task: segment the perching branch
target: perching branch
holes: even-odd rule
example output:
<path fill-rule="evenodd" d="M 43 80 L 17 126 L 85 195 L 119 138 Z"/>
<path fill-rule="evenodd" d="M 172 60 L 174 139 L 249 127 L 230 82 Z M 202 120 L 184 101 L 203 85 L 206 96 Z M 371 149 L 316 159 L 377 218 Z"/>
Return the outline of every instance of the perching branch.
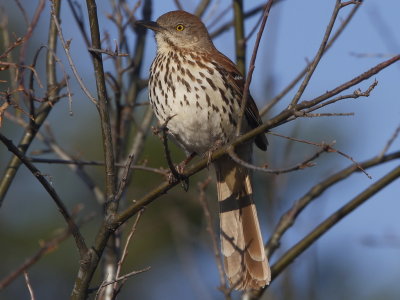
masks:
<path fill-rule="evenodd" d="M 227 153 L 228 149 L 232 146 L 234 147 L 252 139 L 256 136 L 265 132 L 287 121 L 291 117 L 295 115 L 295 112 L 303 109 L 312 107 L 363 81 L 367 79 L 396 62 L 400 59 L 400 54 L 379 64 L 369 70 L 349 81 L 348 81 L 337 87 L 312 100 L 307 101 L 303 101 L 297 104 L 293 110 L 286 109 L 281 112 L 260 126 L 238 137 L 229 145 L 227 145 L 213 152 L 210 158 L 203 159 L 190 168 L 186 169 L 183 175 L 190 177 L 204 168 L 212 161 L 216 160 Z M 141 209 L 149 204 L 175 186 L 178 182 L 164 182 L 127 208 L 118 214 L 115 220 L 116 223 L 121 224 L 137 213 Z"/>

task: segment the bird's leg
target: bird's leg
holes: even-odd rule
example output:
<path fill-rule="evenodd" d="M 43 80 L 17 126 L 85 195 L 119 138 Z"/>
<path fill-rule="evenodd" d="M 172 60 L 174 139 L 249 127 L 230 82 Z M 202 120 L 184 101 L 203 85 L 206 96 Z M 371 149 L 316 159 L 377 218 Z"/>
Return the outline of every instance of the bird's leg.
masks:
<path fill-rule="evenodd" d="M 175 115 L 172 116 L 168 117 L 166 121 L 160 127 L 156 129 L 155 133 L 158 134 L 161 130 L 162 134 L 162 139 L 164 147 L 164 150 L 167 162 L 170 169 L 170 172 L 167 177 L 169 182 L 171 183 L 176 181 L 180 181 L 184 190 L 187 191 L 189 187 L 189 181 L 188 177 L 181 173 L 182 172 L 185 165 L 191 160 L 190 156 L 189 155 L 190 160 L 186 159 L 184 163 L 188 160 L 186 164 L 182 167 L 178 165 L 176 168 L 172 161 L 171 156 L 168 145 L 168 130 L 167 125 L 168 123 Z"/>
<path fill-rule="evenodd" d="M 205 154 L 205 155 L 207 158 L 207 167 L 209 166 L 211 162 L 212 154 L 217 150 L 223 146 L 223 144 L 222 140 L 218 139 Z"/>
<path fill-rule="evenodd" d="M 173 166 L 169 165 L 170 169 L 170 170 L 167 174 L 168 181 L 171 183 L 177 180 L 181 181 L 182 186 L 185 191 L 187 191 L 189 187 L 189 180 L 187 176 L 183 174 L 184 170 L 187 165 L 196 155 L 196 153 L 192 152 L 185 160 L 175 166 Z"/>
<path fill-rule="evenodd" d="M 196 154 L 197 153 L 193 152 L 189 154 L 185 160 L 184 160 L 176 166 L 176 170 L 181 174 L 182 174 L 185 168 L 188 164 L 196 155 Z"/>

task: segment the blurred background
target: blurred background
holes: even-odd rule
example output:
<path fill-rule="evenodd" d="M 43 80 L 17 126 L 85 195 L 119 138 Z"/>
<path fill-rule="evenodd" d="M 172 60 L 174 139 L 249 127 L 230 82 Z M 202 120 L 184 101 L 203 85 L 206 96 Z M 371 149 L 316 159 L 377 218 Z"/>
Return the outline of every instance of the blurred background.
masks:
<path fill-rule="evenodd" d="M 395 181 L 330 230 L 276 279 L 264 295 L 265 299 L 400 299 L 400 254 L 400 181 Z M 145 210 L 136 230 L 123 271 L 128 272 L 151 266 L 151 270 L 128 280 L 118 299 L 224 299 L 218 289 L 219 277 L 203 211 L 199 199 L 198 181 L 214 175 L 211 166 L 190 179 L 190 190 L 186 193 L 178 186 L 153 203 Z M 365 91 L 376 78 L 378 85 L 368 98 L 348 99 L 327 107 L 322 112 L 337 113 L 355 112 L 351 117 L 302 118 L 276 128 L 274 132 L 320 143 L 336 141 L 335 147 L 360 162 L 379 154 L 400 123 L 400 100 L 399 96 L 400 68 L 398 62 L 356 87 Z M 304 1 L 282 0 L 273 7 L 261 42 L 250 91 L 260 108 L 283 89 L 306 65 L 316 54 L 336 1 Z M 338 40 L 322 59 L 302 98 L 309 100 L 355 77 L 400 51 L 399 11 L 400 2 L 396 0 L 375 1 L 366 0 Z M 65 225 L 52 200 L 28 170 L 21 166 L 0 210 L 0 278 L 4 277 L 36 252 L 42 242 L 56 236 Z M 331 153 L 322 155 L 313 168 L 282 175 L 254 174 L 256 201 L 265 241 L 282 214 L 315 184 L 352 163 L 342 156 Z M 72 116 L 66 98 L 55 106 L 47 121 L 57 142 L 69 153 L 84 160 L 103 160 L 100 126 L 96 109 L 81 91 L 67 63 L 63 50 L 60 46 L 57 53 L 65 64 L 73 93 Z M 328 216 L 397 165 L 398 160 L 367 170 L 372 179 L 359 172 L 329 189 L 306 209 L 283 238 L 281 246 L 271 259 L 273 263 L 282 254 Z M 69 297 L 78 268 L 78 254 L 72 240 L 68 239 L 48 253 L 28 271 L 37 299 L 65 299 Z M 70 209 L 82 204 L 82 216 L 93 211 L 98 215 L 81 228 L 90 245 L 101 221 L 101 210 L 84 184 L 66 165 L 37 164 Z M 64 39 L 71 40 L 71 55 L 88 88 L 95 94 L 95 81 L 90 57 L 66 1 L 60 9 Z M 284 168 L 303 160 L 316 151 L 313 146 L 290 142 L 269 134 L 270 145 L 267 154 L 255 150 L 256 164 L 266 163 L 272 168 Z M 126 196 L 127 205 L 159 184 L 164 178 L 149 172 L 135 171 Z M 212 32 L 233 17 L 231 1 L 214 0 L 202 18 Z M 158 138 L 150 134 L 140 160 L 155 168 L 166 167 L 162 146 Z M 18 37 L 24 34 L 26 28 L 15 1 L 1 0 L 0 7 L 8 18 L 10 35 Z M 28 47 L 27 64 L 31 62 L 36 48 L 46 44 L 50 12 L 48 2 Z M 97 1 L 101 33 L 108 32 L 112 41 L 118 33 L 108 17 L 112 13 L 109 1 Z M 0 293 L 0 299 L 28 299 L 29 295 L 22 276 Z M 230 58 L 235 60 L 234 31 L 230 29 L 214 39 L 216 47 Z M 148 33 L 141 77 L 146 78 L 156 50 L 152 34 Z M 17 144 L 23 130 L 5 118 L 0 131 Z M 174 0 L 157 1 L 153 3 L 152 19 L 177 8 Z M 85 167 L 99 186 L 103 187 L 103 169 L 99 167 Z M 214 212 L 217 208 L 214 182 L 206 188 L 206 197 Z M 289 104 L 295 92 L 294 88 L 268 115 L 273 116 Z M 0 148 L 0 174 L 2 174 L 11 156 L 3 144 Z M 22 4 L 31 18 L 38 1 L 21 0 Z M 250 32 L 260 18 L 260 12 L 246 21 L 246 33 Z M 42 143 L 35 141 L 27 152 L 31 155 L 46 149 Z M 193 12 L 199 1 L 181 1 L 185 10 Z M 245 13 L 265 1 L 244 1 Z M 255 40 L 255 34 L 247 42 L 247 57 L 249 61 Z M 185 157 L 180 150 L 172 146 L 174 160 L 178 162 Z M 341 11 L 335 30 L 351 9 L 350 5 Z M 397 138 L 388 152 L 399 150 L 400 142 Z M 139 102 L 147 102 L 147 90 L 139 95 Z M 44 63 L 36 68 L 44 80 Z M 132 224 L 132 220 L 124 227 L 123 238 Z M 8 72 L 0 72 L 0 79 L 8 79 Z M 105 64 L 106 70 L 113 71 L 109 59 Z M 130 45 L 136 43 L 132 31 Z M 216 16 L 225 11 L 224 15 L 215 22 Z M 141 8 L 134 14 L 141 19 Z M 219 225 L 213 214 L 216 231 Z M 101 280 L 98 273 L 93 284 Z M 132 7 L 137 1 L 126 2 Z M 137 111 L 138 119 L 144 108 Z M 0 82 L 2 92 L 6 86 Z M 38 157 L 55 157 L 44 154 Z"/>

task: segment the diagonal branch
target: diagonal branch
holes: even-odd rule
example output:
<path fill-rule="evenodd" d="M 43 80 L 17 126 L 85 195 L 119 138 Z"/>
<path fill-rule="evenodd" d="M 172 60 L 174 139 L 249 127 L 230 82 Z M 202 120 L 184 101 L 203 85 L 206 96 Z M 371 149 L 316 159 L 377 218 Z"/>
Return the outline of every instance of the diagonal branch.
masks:
<path fill-rule="evenodd" d="M 283 89 L 280 93 L 270 100 L 260 111 L 260 115 L 262 116 L 269 112 L 272 107 L 277 103 L 294 88 L 299 81 L 304 77 L 307 72 L 309 68 L 310 64 L 308 64 L 288 85 L 287 87 Z M 357 11 L 361 5 L 355 5 L 352 9 L 348 15 L 342 22 L 340 26 L 332 36 L 329 40 L 325 47 L 324 54 L 328 51 L 344 30 L 352 19 Z"/>
<path fill-rule="evenodd" d="M 377 65 L 364 73 L 326 93 L 310 101 L 304 101 L 296 105 L 294 110 L 285 109 L 274 117 L 260 126 L 238 137 L 229 145 L 227 145 L 213 152 L 211 157 L 203 159 L 186 170 L 183 175 L 189 177 L 193 175 L 208 166 L 210 162 L 215 160 L 225 155 L 230 147 L 234 147 L 252 139 L 256 136 L 269 130 L 285 122 L 289 118 L 294 115 L 296 111 L 314 106 L 363 81 L 367 79 L 396 62 L 400 59 L 400 54 Z M 116 216 L 115 225 L 118 226 L 123 223 L 136 213 L 159 197 L 164 194 L 175 186 L 177 182 L 164 182 L 120 213 Z"/>
<path fill-rule="evenodd" d="M 18 157 L 21 161 L 31 172 L 38 180 L 43 186 L 54 201 L 69 227 L 72 234 L 73 235 L 81 258 L 83 258 L 88 250 L 84 239 L 80 232 L 78 227 L 73 220 L 68 211 L 66 207 L 52 186 L 35 166 L 27 160 L 23 153 L 13 144 L 11 140 L 7 139 L 4 135 L 0 133 L 0 139 L 7 148 L 11 152 Z"/>
<path fill-rule="evenodd" d="M 55 249 L 59 248 L 60 244 L 64 241 L 70 237 L 71 233 L 68 226 L 67 228 L 63 230 L 60 234 L 48 241 L 40 243 L 40 247 L 32 256 L 28 258 L 15 270 L 2 279 L 0 281 L 0 291 L 2 290 L 12 283 L 15 279 L 34 265 L 44 256 Z M 90 214 L 79 222 L 77 222 L 77 225 L 80 226 L 88 222 L 94 218 L 96 214 Z"/>
<path fill-rule="evenodd" d="M 341 0 L 337 0 L 330 20 L 326 30 L 324 36 L 317 53 L 308 68 L 306 75 L 297 92 L 291 102 L 288 108 L 293 108 L 297 104 L 306 88 L 315 70 L 325 51 L 327 43 L 331 33 L 337 17 L 339 12 L 342 7 Z"/>
<path fill-rule="evenodd" d="M 357 165 L 352 165 L 332 175 L 326 179 L 315 185 L 302 197 L 296 201 L 288 211 L 282 215 L 271 236 L 266 246 L 266 253 L 268 257 L 271 257 L 275 250 L 279 247 L 281 238 L 286 231 L 293 225 L 297 217 L 305 208 L 307 206 L 329 188 L 335 184 L 347 178 L 351 175 L 357 172 L 361 172 Z M 360 164 L 363 169 L 371 168 L 380 164 L 391 161 L 396 159 L 400 159 L 400 151 L 380 157 L 379 155 L 361 163 Z"/>
<path fill-rule="evenodd" d="M 384 188 L 400 177 L 400 166 L 398 166 L 379 180 L 370 186 L 342 207 L 327 218 L 299 242 L 286 252 L 271 268 L 272 276 L 272 280 L 275 280 L 280 273 L 301 254 L 319 239 L 326 232 L 358 207 Z M 264 287 L 254 299 L 259 299 L 266 289 Z"/>

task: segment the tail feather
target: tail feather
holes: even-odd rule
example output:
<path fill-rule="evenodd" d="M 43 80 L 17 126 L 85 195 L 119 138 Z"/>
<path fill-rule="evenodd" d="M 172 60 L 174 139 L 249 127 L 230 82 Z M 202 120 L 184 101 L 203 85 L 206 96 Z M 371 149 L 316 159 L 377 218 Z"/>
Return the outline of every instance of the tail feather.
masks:
<path fill-rule="evenodd" d="M 252 190 L 249 171 L 242 166 L 236 163 L 229 156 L 224 156 L 215 162 L 215 166 L 217 175 L 217 184 L 218 198 L 220 206 L 221 251 L 224 257 L 224 265 L 226 275 L 230 282 L 231 286 L 238 290 L 249 289 L 258 289 L 270 283 L 270 270 L 265 253 L 259 224 L 256 209 L 252 199 Z M 248 148 L 241 152 L 247 153 L 251 153 L 251 149 Z"/>

